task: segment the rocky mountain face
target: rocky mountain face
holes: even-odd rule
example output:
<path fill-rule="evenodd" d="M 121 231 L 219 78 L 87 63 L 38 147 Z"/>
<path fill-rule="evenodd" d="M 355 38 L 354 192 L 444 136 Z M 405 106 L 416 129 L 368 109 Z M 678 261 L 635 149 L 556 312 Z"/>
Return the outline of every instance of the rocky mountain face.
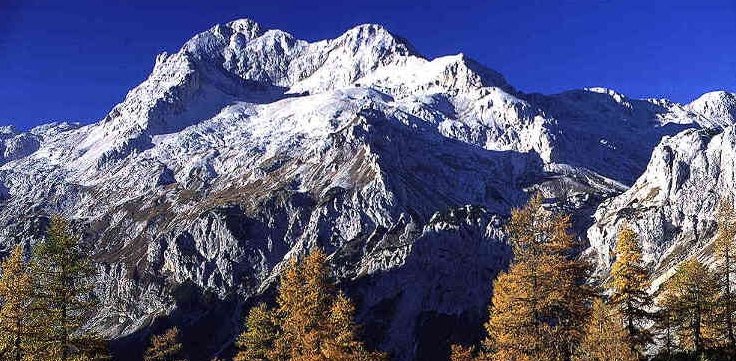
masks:
<path fill-rule="evenodd" d="M 247 18 L 214 27 L 193 37 L 177 53 L 158 55 L 151 75 L 99 122 L 88 125 L 53 123 L 24 132 L 0 127 L 0 242 L 5 250 L 18 243 L 30 245 L 39 240 L 50 213 L 70 217 L 99 264 L 97 290 L 102 306 L 86 326 L 117 342 L 119 355 L 138 354 L 149 331 L 169 322 L 181 326 L 195 361 L 226 353 L 241 325 L 243 312 L 257 300 L 269 299 L 285 261 L 319 247 L 327 252 L 337 280 L 358 304 L 358 316 L 372 345 L 391 353 L 396 360 L 441 360 L 451 342 L 476 338 L 486 313 L 492 279 L 511 260 L 503 228 L 511 209 L 524 203 L 532 191 L 541 190 L 550 204 L 573 214 L 575 230 L 587 238 L 605 270 L 617 227 L 625 220 L 644 232 L 648 260 L 663 274 L 686 254 L 708 255 L 707 243 L 713 232 L 713 208 L 719 197 L 733 189 L 735 94 L 712 92 L 685 106 L 665 100 L 636 100 L 604 88 L 576 90 L 554 95 L 526 94 L 514 89 L 503 76 L 462 55 L 424 59 L 409 43 L 378 25 L 359 25 L 337 38 L 309 43 L 279 30 L 268 30 Z"/>
<path fill-rule="evenodd" d="M 677 265 L 686 258 L 696 257 L 709 263 L 713 256 L 712 242 L 716 232 L 716 214 L 722 200 L 733 201 L 736 184 L 734 175 L 736 150 L 736 136 L 733 125 L 722 131 L 707 129 L 691 129 L 671 137 L 666 137 L 656 148 L 645 172 L 630 189 L 621 195 L 605 201 L 595 213 L 595 223 L 588 231 L 588 236 L 602 266 L 610 264 L 615 235 L 621 225 L 628 224 L 639 233 L 642 239 L 646 259 L 652 266 L 658 284 L 669 276 Z"/>

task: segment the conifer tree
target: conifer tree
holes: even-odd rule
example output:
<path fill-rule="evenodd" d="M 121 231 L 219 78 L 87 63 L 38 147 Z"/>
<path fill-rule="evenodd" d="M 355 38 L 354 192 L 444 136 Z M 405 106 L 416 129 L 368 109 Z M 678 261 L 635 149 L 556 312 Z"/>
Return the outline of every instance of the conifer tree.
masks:
<path fill-rule="evenodd" d="M 554 277 L 551 291 L 548 296 L 551 306 L 551 322 L 554 326 L 554 337 L 558 340 L 553 344 L 558 347 L 558 351 L 563 360 L 569 360 L 572 356 L 576 347 L 582 339 L 590 310 L 589 307 L 595 293 L 591 286 L 587 283 L 591 273 L 591 266 L 587 261 L 577 257 L 577 252 L 581 245 L 569 231 L 571 224 L 569 216 L 554 215 L 552 236 L 547 247 L 547 251 L 551 256 L 550 262 L 547 266 Z"/>
<path fill-rule="evenodd" d="M 675 341 L 673 332 L 672 319 L 670 312 L 666 309 L 661 309 L 656 315 L 654 327 L 656 332 L 660 334 L 659 338 L 663 349 L 660 351 L 660 355 L 667 358 L 671 357 L 673 355 L 675 348 Z"/>
<path fill-rule="evenodd" d="M 588 324 L 585 331 L 585 335 L 576 353 L 575 360 L 584 361 L 636 361 L 638 357 L 637 353 L 631 350 L 629 343 L 629 336 L 624 327 L 624 321 L 619 312 L 605 303 L 598 298 L 593 304 L 592 311 Z"/>
<path fill-rule="evenodd" d="M 552 326 L 547 323 L 543 322 L 545 301 L 541 295 L 535 292 L 535 287 L 543 281 L 526 263 L 518 263 L 511 266 L 508 272 L 501 273 L 494 282 L 490 319 L 486 324 L 487 337 L 483 345 L 488 356 L 495 359 L 512 361 L 551 360 L 559 359 L 554 354 L 552 330 Z"/>
<path fill-rule="evenodd" d="M 251 309 L 246 320 L 246 330 L 238 337 L 237 344 L 239 351 L 233 361 L 266 361 L 275 359 L 273 356 L 274 352 L 273 348 L 277 335 L 278 328 L 277 321 L 274 317 L 273 311 L 269 309 L 265 304 L 259 304 Z"/>
<path fill-rule="evenodd" d="M 113 359 L 108 348 L 108 342 L 96 335 L 86 335 L 75 340 L 79 348 L 76 358 L 73 358 L 74 361 L 108 361 Z"/>
<path fill-rule="evenodd" d="M 699 261 L 694 259 L 690 259 L 683 262 L 677 269 L 676 273 L 664 284 L 660 301 L 661 306 L 669 316 L 669 321 L 677 336 L 679 348 L 683 350 L 693 350 L 697 356 L 703 355 L 703 351 L 712 343 L 717 333 L 714 329 L 713 316 L 717 303 L 718 287 L 717 280 L 711 271 Z"/>
<path fill-rule="evenodd" d="M 536 195 L 525 207 L 513 211 L 508 230 L 514 253 L 514 259 L 508 271 L 500 274 L 494 283 L 494 291 L 489 312 L 490 318 L 486 325 L 487 336 L 481 358 L 492 358 L 511 361 L 534 360 L 570 360 L 576 346 L 582 338 L 588 311 L 587 305 L 593 293 L 585 283 L 589 270 L 588 264 L 575 257 L 577 244 L 568 231 L 570 225 L 568 217 L 551 213 L 543 208 L 541 195 Z"/>
<path fill-rule="evenodd" d="M 39 343 L 34 353 L 50 360 L 68 361 L 83 348 L 80 330 L 88 313 L 92 311 L 95 304 L 92 296 L 94 269 L 90 261 L 81 248 L 77 237 L 72 234 L 67 221 L 55 215 L 51 220 L 47 235 L 44 241 L 37 246 L 31 265 L 32 271 L 37 280 L 34 295 L 33 311 L 37 313 L 43 321 L 39 326 Z"/>
<path fill-rule="evenodd" d="M 326 339 L 327 335 L 324 325 L 325 316 L 329 313 L 333 287 L 329 280 L 329 273 L 326 262 L 326 255 L 318 250 L 311 253 L 300 263 L 293 259 L 284 272 L 279 289 L 277 311 L 281 318 L 281 336 L 277 339 L 276 348 L 278 354 L 287 356 L 291 359 L 317 359 L 321 354 L 321 348 L 320 341 Z"/>
<path fill-rule="evenodd" d="M 25 360 L 32 351 L 32 337 L 35 327 L 32 317 L 33 315 L 28 312 L 31 306 L 34 287 L 33 277 L 24 259 L 23 249 L 22 245 L 17 245 L 2 263 L 2 278 L 0 278 L 0 325 L 0 359 L 14 361 Z"/>
<path fill-rule="evenodd" d="M 473 347 L 467 347 L 459 345 L 451 345 L 451 352 L 450 361 L 476 361 L 475 350 Z"/>
<path fill-rule="evenodd" d="M 717 219 L 718 224 L 716 237 L 714 241 L 714 246 L 717 259 L 715 271 L 718 278 L 722 293 L 719 299 L 719 304 L 721 312 L 721 321 L 727 344 L 732 351 L 736 349 L 736 337 L 734 334 L 735 321 L 734 314 L 736 311 L 736 297 L 732 288 L 733 276 L 736 271 L 736 216 L 733 208 L 731 199 L 725 199 L 721 204 L 718 212 Z"/>
<path fill-rule="evenodd" d="M 628 226 L 624 226 L 619 232 L 615 250 L 616 258 L 611 271 L 611 303 L 617 306 L 624 320 L 628 337 L 628 343 L 632 351 L 643 354 L 648 344 L 653 343 L 653 336 L 643 324 L 653 320 L 653 314 L 649 311 L 653 304 L 653 298 L 648 294 L 649 282 L 649 274 L 643 262 L 642 252 L 637 235 Z"/>
<path fill-rule="evenodd" d="M 293 259 L 282 273 L 277 300 L 277 308 L 272 310 L 260 305 L 250 311 L 245 332 L 239 337 L 237 361 L 246 360 L 260 360 L 275 361 L 290 360 L 315 361 L 319 360 L 338 361 L 354 361 L 383 360 L 386 356 L 380 353 L 369 352 L 356 336 L 357 332 L 353 319 L 354 307 L 346 296 L 336 292 L 330 280 L 325 255 L 321 250 L 312 251 L 301 263 Z"/>
<path fill-rule="evenodd" d="M 176 326 L 168 329 L 162 334 L 153 336 L 150 344 L 144 355 L 144 361 L 183 361 L 182 352 L 182 345 L 179 341 L 179 330 Z"/>
<path fill-rule="evenodd" d="M 327 360 L 356 361 L 377 361 L 386 360 L 385 354 L 374 352 L 369 352 L 364 345 L 357 337 L 357 328 L 353 321 L 355 308 L 351 302 L 345 295 L 340 292 L 333 301 L 331 307 L 327 325 L 327 331 L 329 336 L 325 341 L 323 353 Z"/>

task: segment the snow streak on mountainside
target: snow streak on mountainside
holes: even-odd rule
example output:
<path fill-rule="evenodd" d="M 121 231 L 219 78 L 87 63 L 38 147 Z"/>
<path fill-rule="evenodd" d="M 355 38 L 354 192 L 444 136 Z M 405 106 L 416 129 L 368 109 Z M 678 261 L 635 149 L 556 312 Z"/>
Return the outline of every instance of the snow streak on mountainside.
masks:
<path fill-rule="evenodd" d="M 450 337 L 476 337 L 467 329 L 482 324 L 493 276 L 509 262 L 509 250 L 504 241 L 503 224 L 511 209 L 525 202 L 531 190 L 540 189 L 573 215 L 577 231 L 592 226 L 590 216 L 601 201 L 622 192 L 644 171 L 653 148 L 665 135 L 718 133 L 734 121 L 734 94 L 713 92 L 686 106 L 663 100 L 633 100 L 608 89 L 596 88 L 549 95 L 520 93 L 499 74 L 460 54 L 430 60 L 422 57 L 410 44 L 378 25 L 359 25 L 337 38 L 310 43 L 279 30 L 268 30 L 245 18 L 214 27 L 192 38 L 177 53 L 158 55 L 152 74 L 99 122 L 85 126 L 55 122 L 22 133 L 8 127 L 0 129 L 0 240 L 6 249 L 17 243 L 38 240 L 49 214 L 60 213 L 72 219 L 100 263 L 99 292 L 103 308 L 88 325 L 125 345 L 138 345 L 155 318 L 165 316 L 191 334 L 207 331 L 212 343 L 190 350 L 196 359 L 207 359 L 227 345 L 238 330 L 242 310 L 259 298 L 267 298 L 285 260 L 320 246 L 329 253 L 334 272 L 359 303 L 359 319 L 365 323 L 373 343 L 401 360 L 441 358 Z M 611 235 L 588 232 L 603 255 Z M 641 178 L 622 198 L 643 186 Z"/>

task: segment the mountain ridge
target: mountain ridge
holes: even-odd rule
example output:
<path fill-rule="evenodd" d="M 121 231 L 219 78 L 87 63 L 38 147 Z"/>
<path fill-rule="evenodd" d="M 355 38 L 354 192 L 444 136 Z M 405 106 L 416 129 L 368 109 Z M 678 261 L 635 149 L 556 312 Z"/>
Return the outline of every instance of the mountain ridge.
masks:
<path fill-rule="evenodd" d="M 193 359 L 208 359 L 231 341 L 244 309 L 258 298 L 266 298 L 285 261 L 319 247 L 326 251 L 335 274 L 359 302 L 358 319 L 366 323 L 374 344 L 400 360 L 440 358 L 453 332 L 464 336 L 462 320 L 480 329 L 493 278 L 511 260 L 503 225 L 512 208 L 523 204 L 531 192 L 542 191 L 552 206 L 572 214 L 575 231 L 588 237 L 604 268 L 612 228 L 605 220 L 640 185 L 664 147 L 688 134 L 731 133 L 733 93 L 713 93 L 685 106 L 664 100 L 637 100 L 608 89 L 575 90 L 551 95 L 519 93 L 502 75 L 461 54 L 425 60 L 406 41 L 375 24 L 360 25 L 333 39 L 306 43 L 283 31 L 265 29 L 252 20 L 243 19 L 216 26 L 194 36 L 176 53 L 159 55 L 150 76 L 134 89 L 99 122 L 87 125 L 56 123 L 21 132 L 4 128 L 0 135 L 0 245 L 37 243 L 48 215 L 57 213 L 70 218 L 99 263 L 98 289 L 102 309 L 87 326 L 138 351 L 146 332 L 160 317 L 182 326 L 185 333 L 214 331 L 212 343 L 193 352 Z M 442 325 L 442 334 L 418 332 L 424 324 Z"/>

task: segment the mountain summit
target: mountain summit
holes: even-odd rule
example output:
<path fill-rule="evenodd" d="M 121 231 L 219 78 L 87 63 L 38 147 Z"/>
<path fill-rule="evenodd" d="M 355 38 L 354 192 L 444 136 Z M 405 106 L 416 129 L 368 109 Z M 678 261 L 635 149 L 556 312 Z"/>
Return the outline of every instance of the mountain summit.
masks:
<path fill-rule="evenodd" d="M 654 199 L 665 202 L 663 185 L 678 181 L 698 199 L 697 189 L 682 179 L 712 170 L 692 162 L 687 173 L 672 168 L 673 161 L 686 156 L 669 144 L 687 144 L 692 136 L 702 140 L 689 159 L 713 159 L 725 145 L 734 119 L 733 93 L 711 93 L 687 106 L 664 100 L 637 100 L 601 87 L 551 95 L 522 93 L 507 83 L 503 76 L 462 54 L 426 59 L 404 40 L 377 24 L 360 25 L 335 38 L 308 43 L 280 30 L 266 29 L 248 18 L 215 26 L 193 37 L 175 54 L 159 54 L 149 78 L 135 88 L 99 122 L 85 126 L 56 122 L 21 133 L 11 128 L 0 129 L 0 242 L 5 247 L 39 239 L 51 213 L 69 217 L 99 262 L 98 290 L 102 308 L 87 325 L 114 340 L 121 355 L 139 354 L 147 329 L 161 316 L 182 327 L 186 334 L 206 334 L 210 342 L 190 352 L 196 360 L 206 360 L 225 349 L 238 331 L 243 309 L 272 295 L 273 285 L 286 261 L 320 247 L 324 250 L 342 287 L 359 302 L 358 316 L 374 345 L 401 360 L 433 360 L 445 354 L 448 337 L 471 337 L 481 328 L 493 277 L 507 266 L 510 256 L 503 226 L 512 208 L 524 203 L 532 191 L 543 191 L 551 205 L 572 213 L 577 232 L 591 235 L 592 252 L 603 255 L 612 231 L 610 224 L 634 204 L 644 204 L 636 190 L 660 187 Z"/>

